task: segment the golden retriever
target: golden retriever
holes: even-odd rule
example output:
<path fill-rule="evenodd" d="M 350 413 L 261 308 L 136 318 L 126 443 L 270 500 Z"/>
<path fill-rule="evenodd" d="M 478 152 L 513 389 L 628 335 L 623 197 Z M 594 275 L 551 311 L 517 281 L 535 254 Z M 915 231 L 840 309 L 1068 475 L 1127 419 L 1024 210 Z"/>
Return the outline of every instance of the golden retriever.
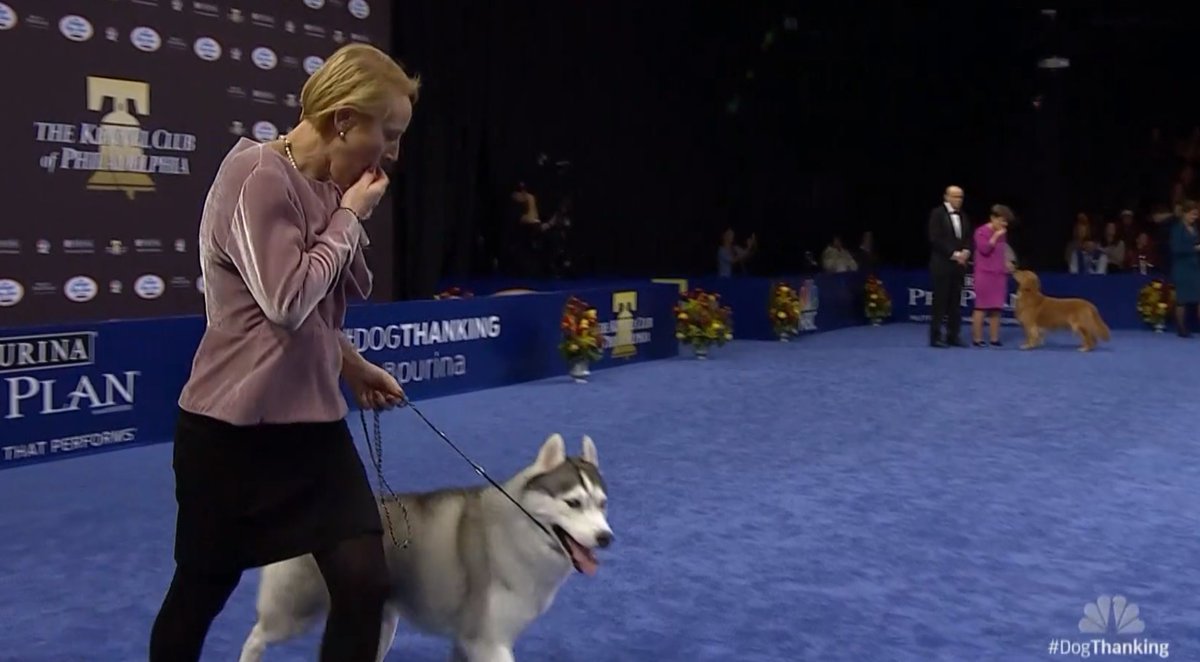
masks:
<path fill-rule="evenodd" d="M 1015 308 L 1015 316 L 1025 332 L 1025 342 L 1020 349 L 1028 349 L 1041 346 L 1044 341 L 1044 331 L 1063 329 L 1069 329 L 1081 338 L 1082 344 L 1078 351 L 1091 351 L 1100 339 L 1108 342 L 1111 338 L 1110 329 L 1101 317 L 1095 305 L 1086 300 L 1078 298 L 1057 298 L 1045 296 L 1040 290 L 1040 279 L 1033 271 L 1017 270 L 1013 274 L 1018 286 Z"/>

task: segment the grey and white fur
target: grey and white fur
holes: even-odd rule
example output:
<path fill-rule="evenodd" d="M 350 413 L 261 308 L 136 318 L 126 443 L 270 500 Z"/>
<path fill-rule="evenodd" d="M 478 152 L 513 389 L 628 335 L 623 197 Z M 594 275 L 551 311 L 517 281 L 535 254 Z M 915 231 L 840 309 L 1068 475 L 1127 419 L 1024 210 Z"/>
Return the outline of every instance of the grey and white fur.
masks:
<path fill-rule="evenodd" d="M 390 649 L 401 618 L 422 632 L 444 636 L 454 641 L 451 659 L 456 662 L 514 662 L 513 645 L 522 632 L 550 607 L 559 588 L 573 571 L 595 573 L 597 563 L 593 550 L 609 546 L 614 537 L 607 519 L 607 495 L 594 442 L 585 435 L 581 457 L 567 457 L 563 438 L 556 433 L 545 440 L 534 462 L 503 484 L 504 489 L 558 538 L 552 539 L 494 487 L 488 486 L 402 495 L 382 503 L 381 516 L 390 517 L 399 538 L 405 531 L 399 502 L 407 508 L 411 541 L 406 548 L 397 547 L 387 535 L 384 539 L 391 594 L 385 608 L 378 658 L 382 662 Z M 330 598 L 313 556 L 308 555 L 263 567 L 257 601 L 257 621 L 244 644 L 239 662 L 259 662 L 268 645 L 296 637 L 324 620 Z"/>

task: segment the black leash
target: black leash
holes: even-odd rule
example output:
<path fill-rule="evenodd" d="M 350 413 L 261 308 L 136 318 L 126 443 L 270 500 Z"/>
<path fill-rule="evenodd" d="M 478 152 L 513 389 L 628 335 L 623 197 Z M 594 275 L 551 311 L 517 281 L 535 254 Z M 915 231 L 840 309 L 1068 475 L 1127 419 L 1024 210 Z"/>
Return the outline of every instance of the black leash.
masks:
<path fill-rule="evenodd" d="M 557 536 L 531 514 L 479 465 L 473 461 L 443 432 L 436 426 L 410 401 L 406 399 L 400 405 L 410 409 L 436 434 L 457 453 L 481 476 L 485 479 L 519 509 L 541 530 L 554 541 L 556 546 L 562 546 Z M 367 444 L 381 488 L 386 488 L 392 499 L 400 503 L 409 535 L 401 546 L 397 543 L 388 517 L 389 532 L 392 532 L 393 543 L 402 548 L 409 544 L 411 536 L 407 511 L 383 478 L 382 461 L 382 440 L 379 410 L 373 410 L 374 438 L 367 436 Z M 360 418 L 363 426 L 364 434 L 368 434 L 364 409 L 360 409 Z"/>

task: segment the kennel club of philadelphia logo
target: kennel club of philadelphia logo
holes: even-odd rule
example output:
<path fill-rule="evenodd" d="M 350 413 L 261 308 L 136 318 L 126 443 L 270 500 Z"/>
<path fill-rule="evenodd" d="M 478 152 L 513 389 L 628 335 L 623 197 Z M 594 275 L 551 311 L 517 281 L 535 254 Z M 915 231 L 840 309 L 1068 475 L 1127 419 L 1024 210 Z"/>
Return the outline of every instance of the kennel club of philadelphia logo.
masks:
<path fill-rule="evenodd" d="M 151 113 L 151 86 L 148 82 L 87 75 L 85 84 L 86 108 L 94 119 L 75 123 L 47 121 L 34 122 L 36 142 L 55 144 L 56 149 L 42 156 L 39 163 L 47 172 L 68 171 L 90 172 L 85 184 L 88 190 L 122 192 L 132 201 L 138 193 L 155 192 L 155 176 L 187 176 L 191 174 L 189 155 L 197 150 L 197 142 L 194 134 L 144 126 Z"/>
<path fill-rule="evenodd" d="M 612 302 L 613 319 L 601 324 L 601 332 L 604 337 L 604 347 L 611 350 L 610 354 L 612 358 L 631 358 L 637 354 L 636 345 L 650 342 L 652 337 L 653 317 L 637 317 L 638 295 L 637 291 L 621 291 L 613 293 Z"/>
<path fill-rule="evenodd" d="M 1086 640 L 1052 639 L 1047 649 L 1049 654 L 1083 658 L 1098 656 L 1150 656 L 1165 659 L 1170 657 L 1170 643 L 1135 636 L 1144 633 L 1146 625 L 1140 616 L 1140 610 L 1137 604 L 1128 600 L 1122 595 L 1101 595 L 1095 601 L 1084 604 L 1082 617 L 1078 622 L 1079 633 L 1093 636 Z"/>

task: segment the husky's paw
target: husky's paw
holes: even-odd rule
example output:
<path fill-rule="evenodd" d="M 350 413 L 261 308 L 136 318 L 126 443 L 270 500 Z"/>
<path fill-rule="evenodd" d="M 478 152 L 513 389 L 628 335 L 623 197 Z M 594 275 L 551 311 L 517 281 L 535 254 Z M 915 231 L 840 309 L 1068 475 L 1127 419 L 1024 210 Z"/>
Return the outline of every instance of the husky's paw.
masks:
<path fill-rule="evenodd" d="M 515 658 L 511 647 L 501 644 L 496 644 L 488 642 L 472 641 L 468 642 L 457 642 L 452 653 L 451 662 L 515 662 Z"/>

